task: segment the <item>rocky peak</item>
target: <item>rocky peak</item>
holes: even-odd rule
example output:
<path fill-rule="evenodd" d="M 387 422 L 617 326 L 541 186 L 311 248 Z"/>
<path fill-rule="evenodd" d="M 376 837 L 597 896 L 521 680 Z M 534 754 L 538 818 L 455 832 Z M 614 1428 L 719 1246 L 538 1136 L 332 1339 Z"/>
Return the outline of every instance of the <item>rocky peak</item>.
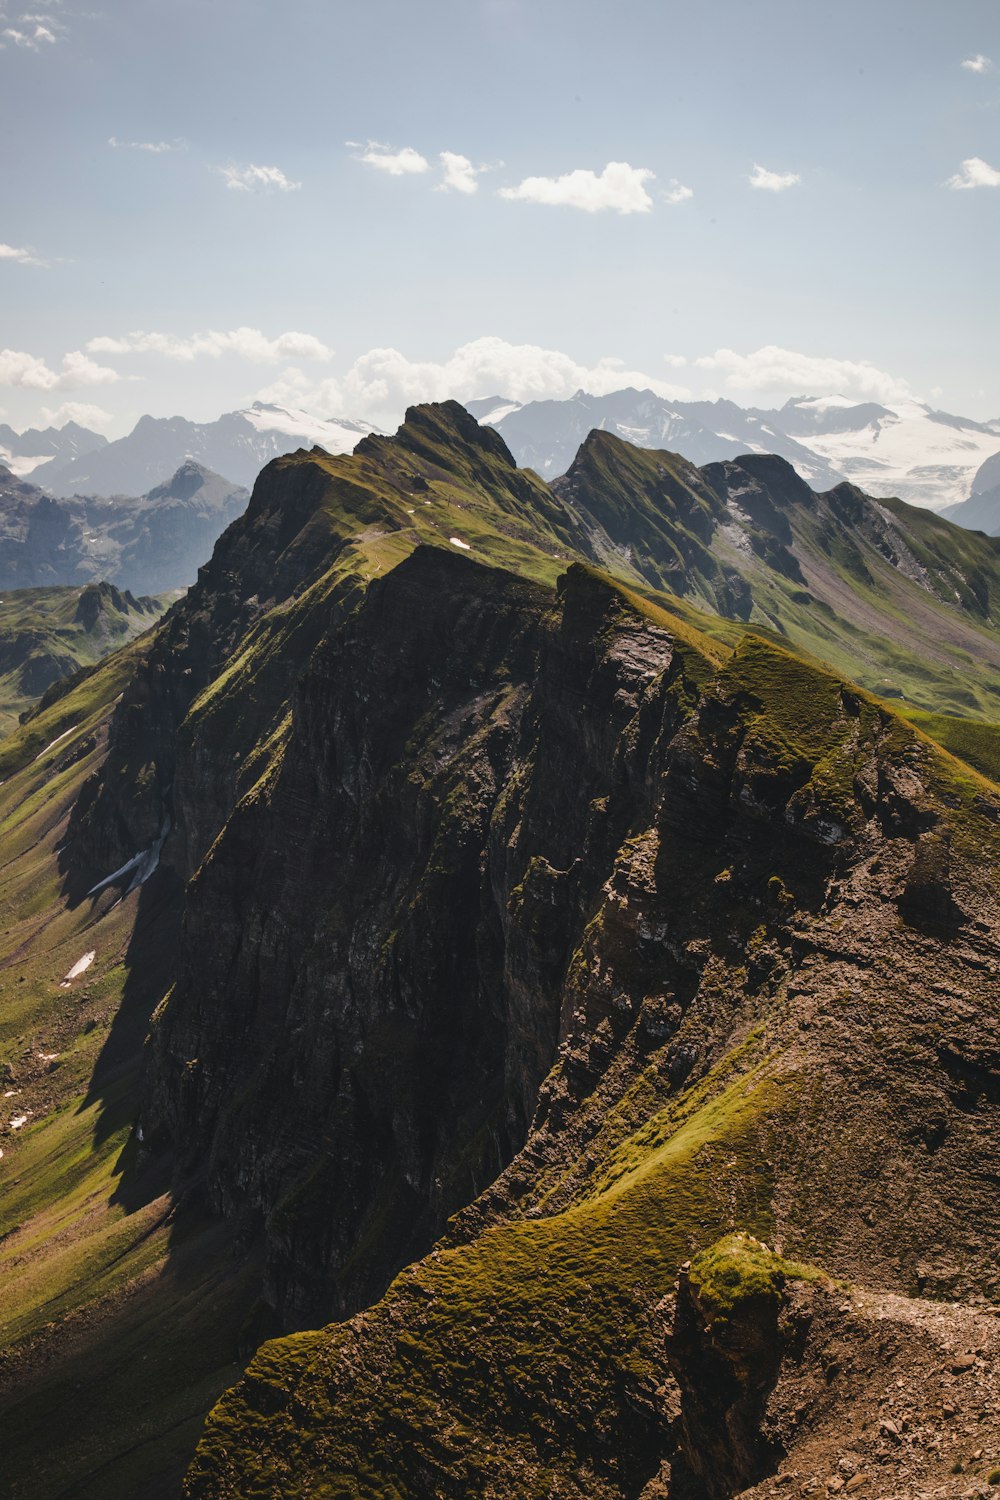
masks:
<path fill-rule="evenodd" d="M 464 406 L 454 400 L 408 407 L 404 420 L 391 441 L 394 447 L 411 452 L 431 463 L 447 469 L 480 464 L 484 458 L 499 462 L 512 469 L 517 466 L 503 439 L 492 427 L 480 425 Z M 382 453 L 387 440 L 371 436 L 362 439 L 354 451 L 358 455 Z"/>

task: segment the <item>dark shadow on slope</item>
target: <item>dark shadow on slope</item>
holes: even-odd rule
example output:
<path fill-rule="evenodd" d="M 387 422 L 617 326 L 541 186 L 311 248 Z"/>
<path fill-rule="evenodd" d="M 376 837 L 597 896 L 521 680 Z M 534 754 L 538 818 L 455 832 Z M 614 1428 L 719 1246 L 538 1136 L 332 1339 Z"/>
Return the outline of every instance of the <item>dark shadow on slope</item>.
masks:
<path fill-rule="evenodd" d="M 95 1066 L 81 1110 L 98 1104 L 100 1113 L 95 1130 L 95 1145 L 134 1120 L 139 1106 L 143 1050 L 154 1009 L 168 992 L 176 976 L 181 929 L 183 887 L 177 875 L 169 868 L 161 868 L 140 888 L 134 925 L 124 961 L 127 973 L 121 1000 Z M 116 1164 L 121 1175 L 114 1199 L 131 1212 L 168 1188 L 170 1176 L 165 1164 L 137 1168 L 137 1143 L 130 1137 Z"/>

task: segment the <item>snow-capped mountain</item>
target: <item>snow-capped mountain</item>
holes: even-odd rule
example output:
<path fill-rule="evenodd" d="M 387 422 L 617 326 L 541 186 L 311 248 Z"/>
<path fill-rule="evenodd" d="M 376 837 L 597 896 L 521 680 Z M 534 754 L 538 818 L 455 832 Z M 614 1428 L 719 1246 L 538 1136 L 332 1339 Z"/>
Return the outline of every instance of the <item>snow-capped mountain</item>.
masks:
<path fill-rule="evenodd" d="M 31 473 L 40 466 L 51 461 L 68 463 L 108 444 L 105 437 L 70 420 L 61 428 L 50 426 L 44 429 L 30 428 L 20 433 L 0 422 L 0 461 L 10 472 L 22 477 Z"/>
<path fill-rule="evenodd" d="M 934 410 L 913 400 L 888 405 L 855 402 L 840 396 L 794 398 L 779 409 L 743 408 L 730 401 L 671 402 L 648 391 L 626 390 L 599 398 L 580 391 L 569 400 L 532 402 L 522 405 L 499 396 L 469 403 L 471 414 L 497 428 L 518 461 L 550 479 L 566 470 L 587 433 L 594 428 L 607 430 L 640 446 L 674 450 L 698 464 L 754 452 L 772 452 L 786 458 L 812 487 L 821 491 L 846 478 L 878 497 L 897 496 L 913 504 L 938 509 L 966 500 L 986 461 L 1000 453 L 1000 422 L 980 423 Z"/>
<path fill-rule="evenodd" d="M 192 460 L 238 484 L 251 487 L 260 469 L 274 457 L 304 447 L 321 446 L 331 453 L 351 452 L 361 437 L 375 430 L 371 424 L 343 419 L 325 420 L 295 409 L 257 403 L 249 408 L 225 414 L 210 423 L 196 423 L 182 417 L 158 418 L 143 416 L 129 435 L 67 462 L 56 458 L 37 467 L 31 479 L 55 495 L 141 494 L 168 479 L 187 460 Z"/>
<path fill-rule="evenodd" d="M 868 403 L 857 405 L 840 396 L 792 400 L 771 417 L 785 432 L 794 435 L 860 487 L 877 497 L 896 496 L 917 505 L 938 509 L 967 499 L 983 462 L 1000 451 L 1000 428 L 938 411 L 916 401 L 901 401 L 890 407 Z"/>
<path fill-rule="evenodd" d="M 480 421 L 497 427 L 519 464 L 533 468 L 547 481 L 566 471 L 590 430 L 605 430 L 638 446 L 676 451 L 698 465 L 737 457 L 748 452 L 776 453 L 793 463 L 805 479 L 817 489 L 829 488 L 842 478 L 827 461 L 759 415 L 727 401 L 694 403 L 671 402 L 649 391 L 625 390 L 596 398 L 581 390 L 567 400 L 534 401 L 523 406 L 500 397 L 470 403 L 468 409 Z"/>

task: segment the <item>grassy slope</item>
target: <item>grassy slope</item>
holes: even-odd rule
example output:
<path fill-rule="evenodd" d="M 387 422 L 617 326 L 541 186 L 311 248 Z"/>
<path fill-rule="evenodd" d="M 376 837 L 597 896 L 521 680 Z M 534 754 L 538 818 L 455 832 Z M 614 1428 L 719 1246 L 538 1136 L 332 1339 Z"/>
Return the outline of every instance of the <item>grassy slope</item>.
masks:
<path fill-rule="evenodd" d="M 78 586 L 7 590 L 0 601 L 0 664 L 6 656 L 18 656 L 0 671 L 0 736 L 16 728 L 18 715 L 33 706 L 52 679 L 92 665 L 150 627 L 180 594 L 163 595 L 149 602 L 152 608 L 123 613 L 116 610 L 103 611 L 96 628 L 88 631 L 75 619 L 82 591 Z M 33 674 L 38 677 L 37 689 L 31 686 Z M 26 645 L 14 653 L 19 638 Z"/>
<path fill-rule="evenodd" d="M 156 1183 L 143 1185 L 126 1202 L 119 1193 L 137 1101 L 138 1068 L 151 997 L 141 982 L 144 966 L 155 967 L 162 915 L 148 887 L 116 903 L 113 892 L 70 909 L 61 901 L 56 849 L 82 782 L 99 762 L 113 705 L 146 641 L 119 652 L 0 746 L 0 1037 L 0 1330 L 0 1406 L 5 1432 L 4 1489 L 12 1496 L 54 1495 L 81 1473 L 97 1476 L 90 1487 L 77 1483 L 74 1495 L 137 1494 L 140 1474 L 180 1475 L 207 1404 L 236 1375 L 237 1330 L 246 1310 L 246 1288 L 227 1270 L 224 1234 L 194 1223 L 181 1234 Z M 68 989 L 59 983 L 78 959 L 94 950 L 96 960 Z M 136 918 L 141 899 L 145 904 L 136 943 Z M 111 1487 L 103 1465 L 114 1463 Z"/>

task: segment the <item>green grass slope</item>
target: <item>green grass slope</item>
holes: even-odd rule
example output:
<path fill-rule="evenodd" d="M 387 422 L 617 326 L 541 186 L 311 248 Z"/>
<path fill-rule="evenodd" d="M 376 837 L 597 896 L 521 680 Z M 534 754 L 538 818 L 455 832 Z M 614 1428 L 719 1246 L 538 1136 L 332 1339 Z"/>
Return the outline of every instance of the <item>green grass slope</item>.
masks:
<path fill-rule="evenodd" d="M 8 590 L 0 601 L 0 736 L 12 730 L 20 714 L 31 708 L 56 681 L 96 662 L 154 624 L 180 593 L 138 599 L 107 584 L 91 584 L 84 588 L 66 587 Z"/>

